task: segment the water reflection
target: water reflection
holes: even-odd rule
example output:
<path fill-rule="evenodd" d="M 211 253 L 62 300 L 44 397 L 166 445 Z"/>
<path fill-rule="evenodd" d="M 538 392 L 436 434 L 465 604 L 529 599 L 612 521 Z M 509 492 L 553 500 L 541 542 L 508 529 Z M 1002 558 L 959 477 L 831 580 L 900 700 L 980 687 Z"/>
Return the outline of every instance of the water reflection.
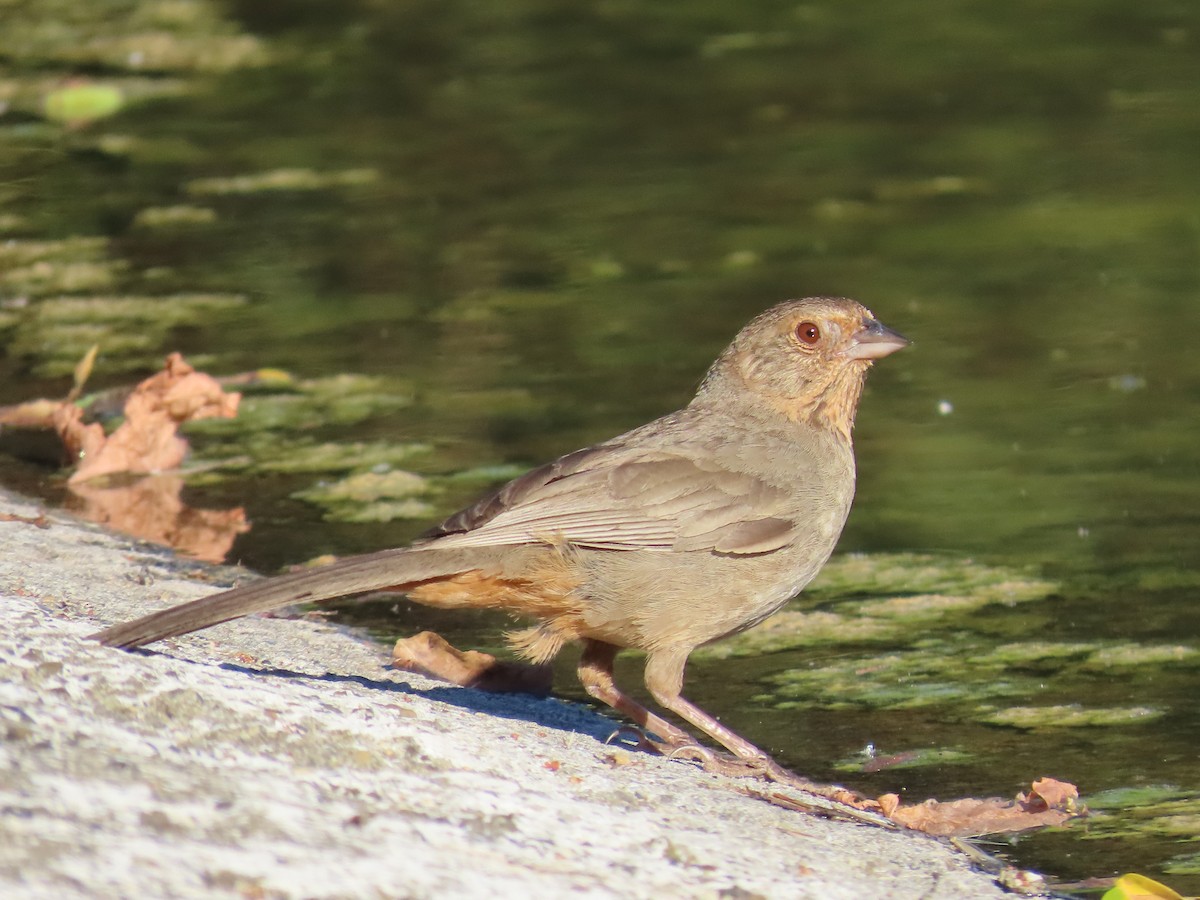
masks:
<path fill-rule="evenodd" d="M 187 557 L 217 563 L 225 561 L 237 536 L 250 529 L 243 508 L 223 509 L 204 509 L 191 507 L 182 501 L 184 479 L 175 473 L 141 477 L 126 484 L 99 486 L 86 483 L 69 486 L 70 495 L 66 507 L 84 519 L 102 524 L 139 539 L 171 547 Z"/>

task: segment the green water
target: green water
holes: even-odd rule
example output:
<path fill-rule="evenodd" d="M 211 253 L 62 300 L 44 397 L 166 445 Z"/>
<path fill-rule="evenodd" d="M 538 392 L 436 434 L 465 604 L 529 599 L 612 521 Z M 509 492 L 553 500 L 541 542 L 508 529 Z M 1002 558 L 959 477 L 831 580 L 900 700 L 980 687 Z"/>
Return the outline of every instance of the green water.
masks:
<path fill-rule="evenodd" d="M 1000 580 L 1018 576 L 1048 585 L 1034 598 L 965 602 L 949 614 L 865 615 L 861 603 L 925 589 L 832 578 L 805 605 L 875 629 L 699 655 L 689 673 L 689 696 L 808 774 L 913 796 L 1009 795 L 1043 773 L 1073 781 L 1117 812 L 1061 833 L 1025 837 L 1003 852 L 1064 879 L 1136 870 L 1200 892 L 1200 717 L 1200 570 L 1200 204 L 1200 13 L 1191 2 L 783 4 L 365 3 L 0 3 L 0 403 L 65 393 L 74 361 L 98 338 L 103 349 L 93 388 L 135 381 L 172 348 L 218 374 L 276 365 L 308 380 L 350 371 L 377 379 L 345 390 L 348 409 L 324 400 L 274 419 L 244 445 L 235 426 L 197 429 L 198 458 L 216 465 L 189 478 L 188 500 L 203 507 L 245 506 L 255 527 L 236 541 L 232 558 L 267 570 L 325 552 L 346 553 L 401 543 L 507 471 L 601 439 L 681 404 L 716 353 L 747 318 L 779 299 L 816 292 L 854 295 L 915 343 L 873 371 L 858 423 L 859 497 L 840 548 L 871 555 L 931 552 L 948 572 L 974 559 Z M 402 467 L 427 479 L 377 523 L 315 498 L 311 489 L 355 473 L 356 459 L 377 476 Z M 119 88 L 122 108 L 88 122 L 60 114 L 71 75 Z M 423 627 L 497 643 L 492 620 L 473 619 L 456 632 L 445 615 L 404 609 L 392 635 Z M 943 750 L 942 763 L 865 774 L 854 762 L 869 744 L 880 754 Z M 61 499 L 61 478 L 26 460 L 0 462 L 5 482 Z M 288 449 L 352 443 L 337 463 L 279 466 Z M 1100 792 L 1164 785 L 1173 789 L 1128 797 Z M 379 457 L 380 442 L 426 445 Z M 107 301 L 70 307 L 64 297 Z"/>

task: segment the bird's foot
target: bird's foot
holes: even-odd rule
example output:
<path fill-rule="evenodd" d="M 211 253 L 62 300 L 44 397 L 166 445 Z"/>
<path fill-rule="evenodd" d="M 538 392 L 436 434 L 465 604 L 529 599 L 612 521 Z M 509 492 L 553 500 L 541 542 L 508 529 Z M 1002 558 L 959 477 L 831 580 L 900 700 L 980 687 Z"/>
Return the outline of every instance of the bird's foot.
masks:
<path fill-rule="evenodd" d="M 892 823 L 874 811 L 877 806 L 862 796 L 843 787 L 814 782 L 786 768 L 765 754 L 748 757 L 741 757 L 692 742 L 684 743 L 669 743 L 653 739 L 637 726 L 624 725 L 613 732 L 606 741 L 610 743 L 622 735 L 629 735 L 635 740 L 638 749 L 659 754 L 668 759 L 698 762 L 703 771 L 730 777 L 758 778 L 798 791 L 801 795 L 777 793 L 766 795 L 751 791 L 751 795 L 778 805 L 820 815 L 892 828 Z M 833 808 L 824 803 L 805 801 L 803 794 L 833 802 Z"/>
<path fill-rule="evenodd" d="M 767 755 L 745 758 L 723 753 L 697 744 L 676 746 L 665 754 L 668 758 L 696 760 L 703 770 L 732 777 L 757 777 L 799 793 L 775 793 L 769 796 L 754 794 L 775 804 L 820 815 L 885 827 L 895 827 L 876 811 L 878 806 L 857 793 L 840 786 L 816 783 L 786 768 Z M 804 800 L 805 795 L 821 798 L 833 804 Z"/>

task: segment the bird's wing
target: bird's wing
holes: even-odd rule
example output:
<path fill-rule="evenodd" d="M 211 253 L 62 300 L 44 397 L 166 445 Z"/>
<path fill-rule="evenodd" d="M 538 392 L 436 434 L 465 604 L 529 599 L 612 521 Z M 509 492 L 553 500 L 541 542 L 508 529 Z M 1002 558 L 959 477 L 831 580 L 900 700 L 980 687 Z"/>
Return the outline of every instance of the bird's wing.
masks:
<path fill-rule="evenodd" d="M 706 550 L 734 554 L 764 553 L 791 543 L 797 524 L 788 514 L 787 492 L 756 477 L 661 449 L 653 451 L 611 443 L 568 455 L 519 477 L 491 496 L 453 516 L 423 538 L 442 547 L 474 547 L 556 542 L 589 548 L 611 550 Z"/>

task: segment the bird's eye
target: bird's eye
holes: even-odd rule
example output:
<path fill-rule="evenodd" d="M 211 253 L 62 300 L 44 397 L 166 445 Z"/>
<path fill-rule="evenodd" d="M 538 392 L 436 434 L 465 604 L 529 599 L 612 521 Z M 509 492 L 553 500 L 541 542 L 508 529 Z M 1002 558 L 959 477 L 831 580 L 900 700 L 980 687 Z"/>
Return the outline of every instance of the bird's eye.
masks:
<path fill-rule="evenodd" d="M 807 321 L 798 325 L 795 330 L 796 337 L 804 344 L 811 346 L 816 345 L 820 340 L 821 334 L 819 327 L 813 322 Z"/>

